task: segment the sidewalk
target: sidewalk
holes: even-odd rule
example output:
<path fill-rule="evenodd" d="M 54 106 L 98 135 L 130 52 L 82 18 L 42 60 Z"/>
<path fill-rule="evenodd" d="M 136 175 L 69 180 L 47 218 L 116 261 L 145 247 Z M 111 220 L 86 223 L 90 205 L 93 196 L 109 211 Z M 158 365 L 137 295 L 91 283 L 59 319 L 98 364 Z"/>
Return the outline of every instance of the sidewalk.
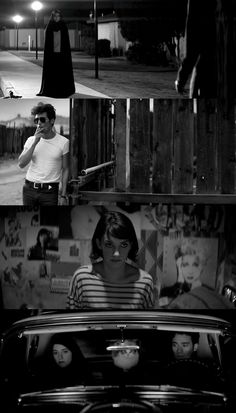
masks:
<path fill-rule="evenodd" d="M 23 98 L 36 98 L 36 94 L 39 92 L 41 84 L 42 68 L 39 66 L 28 61 L 22 59 L 6 51 L 0 51 L 0 86 L 4 97 L 9 97 L 9 93 L 11 90 L 14 94 Z M 81 98 L 108 98 L 110 97 L 93 89 L 85 86 L 79 83 L 75 83 L 76 93 L 70 97 Z"/>

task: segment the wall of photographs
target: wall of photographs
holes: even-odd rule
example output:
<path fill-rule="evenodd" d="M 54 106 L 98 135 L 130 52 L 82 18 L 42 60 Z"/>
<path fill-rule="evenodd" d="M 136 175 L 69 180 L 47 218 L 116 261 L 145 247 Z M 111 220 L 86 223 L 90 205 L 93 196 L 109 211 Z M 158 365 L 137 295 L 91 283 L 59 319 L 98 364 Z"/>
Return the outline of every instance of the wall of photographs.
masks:
<path fill-rule="evenodd" d="M 3 304 L 4 308 L 35 308 L 48 309 L 57 308 L 65 309 L 70 280 L 73 274 L 80 266 L 91 264 L 91 241 L 97 223 L 102 213 L 107 210 L 118 211 L 128 216 L 134 226 L 139 245 L 138 266 L 149 273 L 153 278 L 155 290 L 155 306 L 164 308 L 176 296 L 191 289 L 191 283 L 194 277 L 198 277 L 200 283 L 220 293 L 230 276 L 225 270 L 225 236 L 224 232 L 225 224 L 225 209 L 221 206 L 166 205 L 162 204 L 152 205 L 144 205 L 132 204 L 132 208 L 125 206 L 110 205 L 80 205 L 56 208 L 50 207 L 33 208 L 19 206 L 1 207 L 0 231 L 1 235 L 0 250 L 0 273 Z M 195 249 L 195 255 L 191 257 L 187 254 L 190 247 Z M 183 268 L 179 262 L 186 256 Z M 195 266 L 195 274 L 187 273 Z"/>

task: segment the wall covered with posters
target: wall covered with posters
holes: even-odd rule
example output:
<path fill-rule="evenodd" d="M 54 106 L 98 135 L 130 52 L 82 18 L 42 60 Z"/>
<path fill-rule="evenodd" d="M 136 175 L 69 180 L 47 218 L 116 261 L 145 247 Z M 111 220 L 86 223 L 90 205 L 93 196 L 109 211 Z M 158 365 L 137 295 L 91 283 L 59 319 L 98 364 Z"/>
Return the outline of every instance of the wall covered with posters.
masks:
<path fill-rule="evenodd" d="M 224 235 L 224 208 L 220 206 L 153 205 L 124 204 L 114 205 L 86 205 L 56 208 L 50 207 L 33 208 L 27 207 L 1 207 L 0 230 L 0 274 L 3 308 L 11 309 L 28 308 L 53 309 L 65 309 L 70 280 L 76 269 L 82 265 L 90 263 L 91 241 L 95 227 L 102 213 L 106 210 L 117 210 L 128 216 L 134 225 L 139 245 L 138 265 L 152 275 L 155 287 L 156 306 L 159 295 L 159 306 L 167 306 L 171 299 L 202 284 L 212 289 L 216 289 L 220 293 L 226 281 L 222 265 L 225 246 Z"/>

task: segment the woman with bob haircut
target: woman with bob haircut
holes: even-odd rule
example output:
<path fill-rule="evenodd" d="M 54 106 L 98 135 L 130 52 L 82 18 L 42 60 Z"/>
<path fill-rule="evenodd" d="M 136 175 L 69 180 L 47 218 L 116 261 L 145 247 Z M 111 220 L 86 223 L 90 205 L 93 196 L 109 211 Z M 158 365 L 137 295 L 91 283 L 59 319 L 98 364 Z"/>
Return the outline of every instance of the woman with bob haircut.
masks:
<path fill-rule="evenodd" d="M 102 308 L 105 309 L 143 309 L 153 307 L 153 281 L 151 275 L 139 268 L 136 263 L 138 252 L 138 242 L 133 224 L 127 216 L 119 212 L 113 211 L 108 211 L 102 215 L 97 224 L 92 239 L 91 264 L 83 266 L 77 270 L 71 280 L 68 297 L 68 308 L 73 309 Z"/>

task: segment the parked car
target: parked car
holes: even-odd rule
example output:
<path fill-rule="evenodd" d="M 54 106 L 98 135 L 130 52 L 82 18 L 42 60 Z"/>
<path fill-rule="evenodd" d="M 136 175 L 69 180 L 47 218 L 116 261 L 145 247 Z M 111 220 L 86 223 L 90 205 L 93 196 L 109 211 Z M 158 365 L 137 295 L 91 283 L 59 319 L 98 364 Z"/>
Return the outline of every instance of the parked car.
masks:
<path fill-rule="evenodd" d="M 151 412 L 235 412 L 236 398 L 235 345 L 233 329 L 231 323 L 222 319 L 206 315 L 157 311 L 129 311 L 111 311 L 99 312 L 68 312 L 62 313 L 54 312 L 44 313 L 15 322 L 2 334 L 0 354 L 1 402 L 1 412 L 41 412 L 48 408 L 52 412 L 67 412 L 95 413 L 106 412 L 128 413 Z M 61 375 L 59 371 L 66 371 L 62 365 L 56 374 L 52 374 L 54 369 L 51 363 L 59 360 L 60 345 L 54 343 L 63 336 L 64 348 L 72 340 L 81 358 L 76 359 L 71 358 L 74 368 L 73 373 Z M 181 333 L 198 333 L 198 343 L 194 356 L 187 358 L 173 356 L 173 337 Z"/>

